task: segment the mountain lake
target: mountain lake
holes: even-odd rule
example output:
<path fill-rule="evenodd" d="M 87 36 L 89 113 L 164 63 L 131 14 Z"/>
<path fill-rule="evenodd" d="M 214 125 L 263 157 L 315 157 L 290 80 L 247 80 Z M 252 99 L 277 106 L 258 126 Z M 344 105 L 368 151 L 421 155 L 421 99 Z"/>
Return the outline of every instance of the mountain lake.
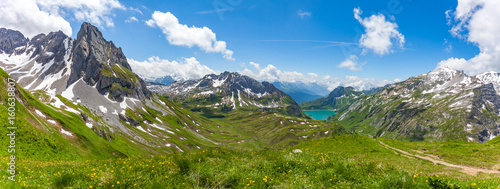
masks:
<path fill-rule="evenodd" d="M 313 119 L 320 120 L 325 120 L 330 116 L 335 115 L 335 111 L 333 110 L 304 110 L 303 112 L 307 114 L 308 115 L 312 116 Z"/>

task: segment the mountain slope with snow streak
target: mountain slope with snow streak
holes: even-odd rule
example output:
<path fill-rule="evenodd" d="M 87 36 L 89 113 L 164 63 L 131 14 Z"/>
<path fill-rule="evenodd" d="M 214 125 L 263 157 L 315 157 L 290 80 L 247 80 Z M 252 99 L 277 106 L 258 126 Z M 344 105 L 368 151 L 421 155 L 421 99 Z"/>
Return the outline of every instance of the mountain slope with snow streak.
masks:
<path fill-rule="evenodd" d="M 357 132 L 368 134 L 377 137 L 395 138 L 409 140 L 423 140 L 427 141 L 446 140 L 458 140 L 482 142 L 489 141 L 500 134 L 500 78 L 500 74 L 492 72 L 485 73 L 474 76 L 469 76 L 463 72 L 445 67 L 439 67 L 429 73 L 410 78 L 405 81 L 389 85 L 376 94 L 363 97 L 350 105 L 346 110 L 339 112 L 332 119 Z"/>
<path fill-rule="evenodd" d="M 150 83 L 147 88 L 156 94 L 165 95 L 176 102 L 180 102 L 187 107 L 193 109 L 204 107 L 220 111 L 223 107 L 233 109 L 276 111 L 289 115 L 304 117 L 306 116 L 300 109 L 295 101 L 289 96 L 278 89 L 273 84 L 266 82 L 260 82 L 247 76 L 232 72 L 225 72 L 218 75 L 214 74 L 207 75 L 200 79 L 172 83 L 169 85 L 161 85 Z"/>

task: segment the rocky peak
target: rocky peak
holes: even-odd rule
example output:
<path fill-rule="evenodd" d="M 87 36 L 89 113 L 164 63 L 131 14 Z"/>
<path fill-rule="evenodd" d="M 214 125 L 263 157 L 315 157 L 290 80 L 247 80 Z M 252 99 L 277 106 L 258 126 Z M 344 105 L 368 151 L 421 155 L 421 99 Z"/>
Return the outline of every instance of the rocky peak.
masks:
<path fill-rule="evenodd" d="M 34 52 L 30 58 L 35 58 L 36 61 L 43 64 L 47 63 L 52 60 L 55 62 L 60 63 L 64 61 L 64 57 L 66 53 L 68 44 L 70 38 L 61 31 L 56 32 L 51 32 L 47 35 L 43 34 L 36 35 L 30 40 L 29 45 L 34 48 Z M 65 45 L 65 40 L 69 40 L 67 41 Z"/>
<path fill-rule="evenodd" d="M 72 83 L 82 77 L 90 84 L 94 86 L 98 79 L 97 76 L 102 69 L 103 65 L 113 65 L 118 64 L 129 70 L 131 70 L 130 66 L 127 61 L 125 56 L 121 50 L 121 48 L 117 48 L 113 43 L 104 39 L 101 32 L 94 26 L 88 23 L 84 22 L 81 27 L 73 46 L 73 68 L 73 72 L 68 83 Z"/>
<path fill-rule="evenodd" d="M 135 74 L 131 72 L 131 68 L 126 58 L 121 49 L 116 47 L 113 42 L 104 40 L 101 32 L 94 26 L 88 23 L 83 23 L 80 30 L 77 35 L 77 39 L 73 42 L 72 59 L 73 62 L 71 75 L 68 81 L 68 86 L 81 78 L 88 84 L 96 87 L 101 94 L 109 93 L 110 97 L 121 102 L 125 96 L 134 97 L 142 99 L 151 97 L 151 93 L 147 90 L 145 82 Z"/>
<path fill-rule="evenodd" d="M 459 71 L 445 66 L 443 67 L 439 67 L 434 70 L 433 70 L 427 74 L 424 74 L 424 81 L 430 82 L 432 83 L 441 84 L 445 82 L 449 81 L 459 76 L 464 77 L 468 77 L 463 71 Z"/>
<path fill-rule="evenodd" d="M 496 86 L 500 86 L 500 73 L 492 72 L 486 72 L 475 76 L 475 78 L 476 78 L 483 83 L 488 84 L 486 83 L 491 83 L 495 85 Z"/>
<path fill-rule="evenodd" d="M 0 50 L 4 53 L 9 54 L 13 53 L 15 48 L 22 46 L 24 46 L 28 43 L 29 39 L 24 37 L 24 36 L 21 32 L 4 28 L 0 28 Z"/>

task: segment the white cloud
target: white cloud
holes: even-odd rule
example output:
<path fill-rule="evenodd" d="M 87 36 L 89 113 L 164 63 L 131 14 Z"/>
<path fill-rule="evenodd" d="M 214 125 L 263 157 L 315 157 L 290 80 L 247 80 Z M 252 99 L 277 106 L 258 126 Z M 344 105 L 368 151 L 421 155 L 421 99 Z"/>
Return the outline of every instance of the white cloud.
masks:
<path fill-rule="evenodd" d="M 478 46 L 481 53 L 468 60 L 461 58 L 449 58 L 451 59 L 441 61 L 437 66 L 447 66 L 454 69 L 463 70 L 472 75 L 479 74 L 488 71 L 495 71 L 500 72 L 500 24 L 500 10 L 500 1 L 496 0 L 458 0 L 458 5 L 454 11 L 445 11 L 449 23 L 454 26 L 450 31 L 452 35 L 466 40 Z"/>
<path fill-rule="evenodd" d="M 249 64 L 256 68 L 258 70 L 260 70 L 260 65 L 258 63 L 250 62 Z"/>
<path fill-rule="evenodd" d="M 328 76 L 323 77 L 323 80 L 318 82 L 318 84 L 325 86 L 329 89 L 327 90 L 332 90 L 339 86 L 343 86 L 346 87 L 350 86 L 355 88 L 359 90 L 365 90 L 370 89 L 376 87 L 381 87 L 391 83 L 393 83 L 393 81 L 385 80 L 379 80 L 371 78 L 361 78 L 357 76 L 346 76 L 343 78 L 336 78 L 338 77 L 332 78 L 333 77 L 326 75 Z"/>
<path fill-rule="evenodd" d="M 234 60 L 233 56 L 233 51 L 227 49 L 225 41 L 216 41 L 216 34 L 212 30 L 205 26 L 201 28 L 193 26 L 190 27 L 184 24 L 180 24 L 179 21 L 172 13 L 168 12 L 164 13 L 159 11 L 155 11 L 152 16 L 152 19 L 146 21 L 146 24 L 151 27 L 159 27 L 165 35 L 170 44 L 180 46 L 184 46 L 189 47 L 198 46 L 202 50 L 208 53 L 217 52 L 222 53 L 224 57 L 228 60 Z"/>
<path fill-rule="evenodd" d="M 62 30 L 65 34 L 70 35 L 72 34 L 72 30 L 70 24 L 65 19 L 58 15 L 51 14 L 47 12 L 41 11 L 39 7 L 34 0 L 8 0 L 4 1 L 0 1 L 0 27 L 3 27 L 11 29 L 18 30 L 22 33 L 27 37 L 31 38 L 36 35 L 42 33 L 48 33 L 52 31 Z"/>
<path fill-rule="evenodd" d="M 143 13 L 139 8 L 129 7 L 129 10 L 131 10 L 140 14 L 143 15 Z"/>
<path fill-rule="evenodd" d="M 360 64 L 358 67 L 358 63 L 357 61 L 358 57 L 355 55 L 350 55 L 350 57 L 344 61 L 339 64 L 338 67 L 341 68 L 347 68 L 351 70 L 352 71 L 360 71 L 362 69 Z"/>
<path fill-rule="evenodd" d="M 313 79 L 318 77 L 318 75 L 314 73 L 308 73 L 308 74 L 312 79 L 313 77 Z"/>
<path fill-rule="evenodd" d="M 388 54 L 391 50 L 393 43 L 398 43 L 398 46 L 402 48 L 405 42 L 404 36 L 397 30 L 398 24 L 387 21 L 384 15 L 380 14 L 376 15 L 372 15 L 366 18 L 361 18 L 362 11 L 358 8 L 354 8 L 354 16 L 360 23 L 365 29 L 366 33 L 362 35 L 359 41 L 361 46 L 373 50 L 375 54 L 383 55 Z"/>
<path fill-rule="evenodd" d="M 108 27 L 113 27 L 114 25 L 111 17 L 113 16 L 112 11 L 114 9 L 119 9 L 124 10 L 126 9 L 119 1 L 115 0 L 37 0 L 37 4 L 41 6 L 42 10 L 45 10 L 53 14 L 64 13 L 64 9 L 71 10 L 78 21 L 86 21 L 94 24 L 101 27 L 105 24 Z"/>
<path fill-rule="evenodd" d="M 328 88 L 328 90 L 332 90 L 339 86 L 350 86 L 360 90 L 370 89 L 374 87 L 380 87 L 392 83 L 396 81 L 400 81 L 400 79 L 395 79 L 394 81 L 384 80 L 379 80 L 371 78 L 361 78 L 357 76 L 345 76 L 344 78 L 332 77 L 328 75 L 320 77 L 315 73 L 307 73 L 308 77 L 307 77 L 302 73 L 295 71 L 283 71 L 279 69 L 273 65 L 268 65 L 264 68 L 260 68 L 259 64 L 252 62 L 248 63 L 257 70 L 253 71 L 247 68 L 242 71 L 237 71 L 240 73 L 261 81 L 275 82 L 276 81 L 289 82 L 316 83 L 319 85 L 324 86 Z M 320 78 L 317 80 L 315 79 Z"/>
<path fill-rule="evenodd" d="M 302 10 L 298 10 L 297 14 L 302 18 L 311 17 L 311 12 L 306 12 Z"/>
<path fill-rule="evenodd" d="M 128 23 L 134 22 L 139 20 L 135 17 L 133 16 L 132 17 L 128 17 L 130 18 L 124 21 Z"/>
<path fill-rule="evenodd" d="M 36 35 L 42 33 L 47 33 L 60 30 L 71 37 L 72 31 L 70 24 L 64 17 L 73 14 L 74 18 L 79 21 L 86 21 L 101 27 L 101 26 L 105 25 L 112 28 L 114 24 L 110 16 L 113 9 L 125 9 L 117 0 L 38 0 L 2 0 L 0 3 L 0 27 L 18 30 L 26 36 L 31 38 Z"/>
<path fill-rule="evenodd" d="M 171 61 L 164 59 L 160 59 L 159 57 L 153 56 L 144 61 L 137 61 L 133 59 L 128 59 L 128 62 L 134 72 L 140 75 L 147 76 L 153 78 L 157 78 L 166 76 L 170 76 L 177 80 L 185 80 L 202 78 L 204 76 L 208 74 L 214 74 L 218 72 L 211 69 L 205 65 L 200 64 L 194 57 L 188 58 L 183 58 L 180 62 L 175 61 Z"/>
<path fill-rule="evenodd" d="M 264 68 L 260 68 L 258 63 L 250 62 L 249 64 L 256 68 L 257 72 L 255 72 L 246 68 L 242 71 L 237 71 L 244 75 L 246 75 L 258 80 L 272 82 L 278 81 L 291 82 L 297 82 L 299 81 L 304 82 L 308 82 L 310 79 L 305 78 L 303 74 L 296 71 L 282 71 L 277 68 L 273 65 L 269 64 Z"/>

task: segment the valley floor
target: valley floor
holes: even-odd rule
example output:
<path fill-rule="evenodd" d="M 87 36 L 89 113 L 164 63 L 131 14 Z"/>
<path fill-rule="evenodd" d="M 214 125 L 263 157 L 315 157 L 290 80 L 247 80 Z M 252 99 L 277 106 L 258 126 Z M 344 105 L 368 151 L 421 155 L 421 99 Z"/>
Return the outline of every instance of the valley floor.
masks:
<path fill-rule="evenodd" d="M 423 154 L 410 150 L 426 145 L 439 145 L 445 146 L 449 143 L 413 143 L 371 138 L 358 135 L 343 135 L 311 140 L 280 150 L 242 150 L 222 148 L 214 148 L 183 153 L 148 157 L 137 157 L 103 160 L 56 161 L 20 160 L 17 168 L 18 174 L 14 183 L 6 179 L 7 175 L 0 182 L 0 188 L 147 188 L 325 188 L 485 188 L 498 188 L 500 184 L 500 174 L 492 174 L 480 172 L 474 175 L 462 173 L 460 168 L 437 164 L 425 159 Z M 451 164 L 481 167 L 475 160 L 476 155 L 459 151 L 465 156 L 469 155 L 472 157 L 460 160 L 467 163 L 460 163 L 452 158 L 438 156 Z M 454 146 L 460 148 L 480 151 L 495 145 L 483 144 L 472 144 L 472 148 L 465 146 Z M 498 158 L 492 159 L 485 153 L 483 159 L 492 162 L 483 166 L 500 163 Z M 2 168 L 9 159 L 1 159 Z M 295 149 L 300 149 L 303 153 L 291 153 Z M 446 146 L 436 149 L 445 150 Z M 488 166 L 489 171 L 495 169 Z"/>

